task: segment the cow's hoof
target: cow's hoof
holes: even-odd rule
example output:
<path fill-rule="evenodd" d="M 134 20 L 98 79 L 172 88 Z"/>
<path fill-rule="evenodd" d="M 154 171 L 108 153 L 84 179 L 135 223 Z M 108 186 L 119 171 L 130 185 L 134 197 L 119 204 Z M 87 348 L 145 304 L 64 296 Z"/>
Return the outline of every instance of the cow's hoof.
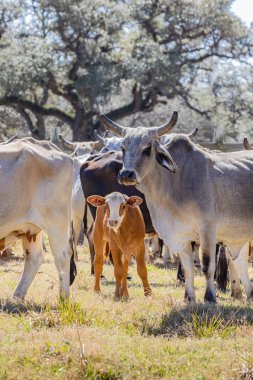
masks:
<path fill-rule="evenodd" d="M 18 291 L 15 291 L 13 297 L 15 299 L 18 301 L 24 301 L 25 297 L 25 294 L 22 293 Z"/>
<path fill-rule="evenodd" d="M 215 294 L 212 293 L 211 290 L 208 289 L 208 291 L 207 289 L 204 297 L 204 302 L 207 303 L 216 303 L 216 298 Z"/>
<path fill-rule="evenodd" d="M 252 302 L 253 300 L 253 290 L 251 290 L 251 291 L 247 296 L 247 301 Z"/>
<path fill-rule="evenodd" d="M 242 293 L 241 289 L 233 289 L 231 292 L 231 297 L 235 299 L 241 300 L 242 298 Z"/>
<path fill-rule="evenodd" d="M 188 295 L 186 291 L 185 293 L 184 300 L 187 305 L 190 306 L 194 306 L 196 302 L 195 299 L 195 297 L 193 296 Z"/>

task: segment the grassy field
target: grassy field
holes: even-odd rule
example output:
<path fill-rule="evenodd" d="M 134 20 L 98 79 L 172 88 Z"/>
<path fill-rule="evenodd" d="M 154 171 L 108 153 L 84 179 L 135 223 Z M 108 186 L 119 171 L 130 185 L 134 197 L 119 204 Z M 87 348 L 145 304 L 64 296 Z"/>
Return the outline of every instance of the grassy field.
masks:
<path fill-rule="evenodd" d="M 57 303 L 58 289 L 57 275 L 51 253 L 45 254 L 45 260 L 34 282 L 29 290 L 26 303 L 20 303 L 13 300 L 12 295 L 24 268 L 20 247 L 12 260 L 1 260 L 0 274 L 1 292 L 0 337 L 1 341 L 0 362 L 0 379 L 97 379 L 253 379 L 253 307 L 245 301 L 233 301 L 228 294 L 219 294 L 217 306 L 203 305 L 204 279 L 200 272 L 196 272 L 196 291 L 198 303 L 194 308 L 188 309 L 183 301 L 184 289 L 176 283 L 176 269 L 164 269 L 159 260 L 148 266 L 149 277 L 154 297 L 145 299 L 136 270 L 135 263 L 129 268 L 133 278 L 129 285 L 130 300 L 117 302 L 113 300 L 114 285 L 113 268 L 109 264 L 103 267 L 108 281 L 102 285 L 102 295 L 94 294 L 92 289 L 94 280 L 89 273 L 89 256 L 80 249 L 77 280 L 72 287 L 71 304 L 65 306 Z"/>

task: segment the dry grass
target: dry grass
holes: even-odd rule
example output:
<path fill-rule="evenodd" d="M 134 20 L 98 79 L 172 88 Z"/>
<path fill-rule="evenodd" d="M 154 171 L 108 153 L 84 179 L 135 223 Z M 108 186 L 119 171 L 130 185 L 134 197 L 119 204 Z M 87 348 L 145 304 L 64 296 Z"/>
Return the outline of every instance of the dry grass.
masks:
<path fill-rule="evenodd" d="M 187 308 L 183 301 L 184 289 L 176 283 L 176 270 L 163 269 L 160 261 L 148 266 L 150 283 L 155 296 L 145 299 L 134 265 L 129 268 L 133 278 L 129 285 L 130 300 L 117 302 L 113 298 L 114 287 L 113 268 L 108 265 L 104 265 L 104 272 L 109 280 L 102 285 L 102 295 L 93 294 L 93 279 L 89 273 L 89 257 L 80 250 L 77 279 L 72 288 L 71 302 L 65 305 L 57 303 L 58 289 L 58 280 L 51 253 L 45 254 L 45 260 L 36 278 L 29 291 L 26 303 L 14 302 L 12 295 L 20 277 L 23 266 L 22 258 L 16 257 L 8 261 L 1 261 L 0 279 L 2 291 L 0 309 L 0 337 L 1 341 L 0 364 L 0 379 L 48 379 L 52 378 L 67 379 L 199 379 L 253 379 L 253 306 L 245 302 L 232 301 L 229 294 L 219 294 L 217 306 L 203 305 L 204 278 L 196 271 L 196 291 L 198 302 L 194 308 Z"/>

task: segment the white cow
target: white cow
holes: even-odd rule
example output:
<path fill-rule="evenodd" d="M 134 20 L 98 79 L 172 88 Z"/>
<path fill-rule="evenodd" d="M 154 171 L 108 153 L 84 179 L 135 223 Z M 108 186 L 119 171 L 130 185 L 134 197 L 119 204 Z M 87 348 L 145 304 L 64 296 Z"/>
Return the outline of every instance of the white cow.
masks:
<path fill-rule="evenodd" d="M 5 249 L 18 239 L 22 239 L 25 258 L 24 271 L 20 282 L 14 293 L 15 297 L 23 299 L 43 260 L 43 254 L 42 237 L 43 231 L 48 234 L 50 244 L 59 276 L 60 290 L 60 296 L 64 298 L 69 296 L 69 286 L 73 279 L 75 269 L 73 265 L 70 270 L 70 263 L 72 255 L 72 250 L 70 246 L 71 195 L 72 187 L 73 165 L 72 159 L 59 150 L 54 144 L 46 141 L 37 141 L 32 138 L 24 138 L 2 146 L 0 152 L 0 197 L 1 201 L 0 216 L 0 250 Z"/>

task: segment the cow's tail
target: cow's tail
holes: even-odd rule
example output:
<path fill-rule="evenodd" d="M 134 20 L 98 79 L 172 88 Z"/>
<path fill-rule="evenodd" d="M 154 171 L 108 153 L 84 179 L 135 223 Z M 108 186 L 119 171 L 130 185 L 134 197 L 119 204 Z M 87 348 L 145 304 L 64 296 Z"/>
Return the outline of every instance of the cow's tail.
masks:
<path fill-rule="evenodd" d="M 74 281 L 77 274 L 77 270 L 75 262 L 74 251 L 73 237 L 72 235 L 69 241 L 69 244 L 72 252 L 70 260 L 70 285 L 72 285 Z M 72 228 L 71 229 L 72 231 Z"/>
<path fill-rule="evenodd" d="M 217 283 L 217 287 L 220 291 L 225 292 L 226 292 L 228 281 L 228 264 L 226 256 L 226 249 L 224 245 L 220 245 L 219 248 L 217 255 L 216 263 L 215 278 Z"/>
<path fill-rule="evenodd" d="M 158 241 L 159 251 L 159 257 L 162 257 L 162 253 L 164 242 L 163 244 L 163 240 L 158 237 Z"/>
<path fill-rule="evenodd" d="M 88 227 L 87 214 L 87 202 L 85 199 L 84 213 L 83 220 L 83 224 L 84 234 L 87 238 L 88 231 Z"/>
<path fill-rule="evenodd" d="M 180 258 L 179 259 L 178 264 L 177 279 L 180 284 L 184 284 L 185 282 L 185 277 L 184 270 L 182 266 Z"/>
<path fill-rule="evenodd" d="M 75 260 L 79 261 L 78 260 L 77 245 L 76 236 L 74 228 L 73 220 L 71 223 L 71 241 L 70 243 L 72 250 L 73 251 Z"/>

